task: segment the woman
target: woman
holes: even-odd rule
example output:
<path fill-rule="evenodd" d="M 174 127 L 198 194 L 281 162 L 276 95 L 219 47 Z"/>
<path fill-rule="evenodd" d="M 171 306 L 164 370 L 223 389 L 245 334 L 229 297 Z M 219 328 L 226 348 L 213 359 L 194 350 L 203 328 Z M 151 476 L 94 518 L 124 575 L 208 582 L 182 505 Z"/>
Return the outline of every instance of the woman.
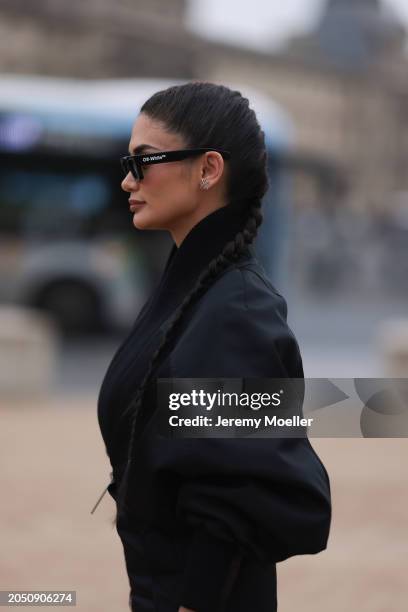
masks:
<path fill-rule="evenodd" d="M 286 321 L 286 301 L 269 283 L 250 246 L 261 222 L 261 200 L 267 189 L 266 153 L 263 133 L 248 102 L 238 91 L 207 82 L 193 82 L 160 91 L 145 102 L 133 126 L 128 156 L 121 160 L 126 174 L 121 187 L 128 193 L 134 226 L 139 230 L 158 229 L 169 231 L 174 241 L 161 279 L 138 316 L 131 331 L 114 356 L 103 381 L 98 402 L 98 418 L 112 469 L 112 481 L 107 488 L 117 504 L 116 526 L 122 541 L 130 585 L 129 607 L 136 612 L 238 612 L 242 611 L 272 612 L 277 610 L 276 563 L 296 554 L 311 554 L 326 549 L 331 517 L 330 486 L 326 470 L 306 438 L 243 439 L 172 439 L 152 434 L 151 425 L 155 402 L 155 381 L 159 378 L 303 378 L 302 362 L 296 340 Z"/>

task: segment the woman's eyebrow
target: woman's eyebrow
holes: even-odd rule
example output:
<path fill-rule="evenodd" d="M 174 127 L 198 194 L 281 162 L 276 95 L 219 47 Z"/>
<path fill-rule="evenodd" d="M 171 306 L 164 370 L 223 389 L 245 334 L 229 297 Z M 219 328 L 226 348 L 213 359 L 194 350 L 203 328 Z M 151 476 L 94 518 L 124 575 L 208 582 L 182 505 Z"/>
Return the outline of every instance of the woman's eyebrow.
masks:
<path fill-rule="evenodd" d="M 143 153 L 146 149 L 148 149 L 161 150 L 149 144 L 143 144 L 136 146 L 133 150 L 133 151 L 134 152 L 130 151 L 130 155 L 135 155 Z"/>

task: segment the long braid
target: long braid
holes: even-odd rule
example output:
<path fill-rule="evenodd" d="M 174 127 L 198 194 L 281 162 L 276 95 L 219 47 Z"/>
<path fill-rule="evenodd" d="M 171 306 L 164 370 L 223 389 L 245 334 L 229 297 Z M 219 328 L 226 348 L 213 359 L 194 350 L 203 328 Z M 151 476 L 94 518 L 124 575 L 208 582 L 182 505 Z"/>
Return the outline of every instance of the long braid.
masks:
<path fill-rule="evenodd" d="M 152 356 L 146 373 L 135 394 L 123 414 L 128 415 L 131 411 L 131 430 L 129 442 L 127 462 L 118 491 L 118 514 L 124 513 L 126 506 L 126 496 L 128 488 L 128 482 L 138 421 L 142 405 L 143 395 L 162 354 L 174 335 L 175 330 L 182 320 L 185 314 L 191 306 L 230 263 L 237 260 L 245 250 L 246 246 L 250 245 L 255 239 L 259 225 L 262 223 L 261 198 L 255 198 L 247 202 L 248 216 L 244 227 L 235 235 L 234 239 L 226 243 L 220 254 L 211 260 L 206 269 L 201 273 L 192 289 L 183 300 L 175 313 L 158 346 Z"/>

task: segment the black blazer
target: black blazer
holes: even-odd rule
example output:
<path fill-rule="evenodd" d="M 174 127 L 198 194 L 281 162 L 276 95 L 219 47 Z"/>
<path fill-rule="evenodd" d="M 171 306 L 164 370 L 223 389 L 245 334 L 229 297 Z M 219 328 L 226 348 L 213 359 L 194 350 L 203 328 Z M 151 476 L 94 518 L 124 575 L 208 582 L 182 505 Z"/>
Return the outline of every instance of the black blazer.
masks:
<path fill-rule="evenodd" d="M 303 378 L 302 362 L 297 341 L 286 321 L 287 303 L 270 282 L 250 247 L 236 262 L 231 263 L 187 312 L 173 340 L 164 353 L 144 398 L 130 476 L 130 514 L 117 520 L 117 528 L 122 541 L 131 587 L 133 575 L 147 571 L 175 577 L 166 587 L 175 604 L 205 612 L 218 610 L 235 582 L 246 581 L 239 573 L 239 566 L 249 568 L 252 562 L 270 570 L 270 583 L 276 580 L 276 563 L 294 555 L 318 553 L 326 548 L 331 522 L 330 482 L 327 472 L 307 438 L 167 439 L 151 433 L 155 378 L 242 378 Z M 167 261 L 162 277 L 109 366 L 98 398 L 98 418 L 112 468 L 113 481 L 108 489 L 114 500 L 126 461 L 129 439 L 129 420 L 120 416 L 146 371 L 149 360 L 177 306 L 192 286 L 201 271 L 243 224 L 243 216 L 229 206 L 213 212 L 194 227 L 178 249 L 174 246 Z M 272 601 L 256 601 L 256 590 L 262 591 L 262 585 L 255 584 L 251 609 L 273 610 Z"/>

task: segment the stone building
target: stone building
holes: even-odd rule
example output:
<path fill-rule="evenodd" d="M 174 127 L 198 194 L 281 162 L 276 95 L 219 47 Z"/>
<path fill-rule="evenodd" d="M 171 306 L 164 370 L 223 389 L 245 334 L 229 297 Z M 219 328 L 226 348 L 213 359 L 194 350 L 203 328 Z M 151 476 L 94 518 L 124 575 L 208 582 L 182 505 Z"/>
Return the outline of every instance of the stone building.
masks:
<path fill-rule="evenodd" d="M 347 202 L 354 209 L 373 209 L 380 211 L 389 205 L 391 193 L 408 189 L 408 175 L 406 167 L 408 156 L 408 82 L 406 78 L 408 61 L 404 53 L 405 32 L 395 16 L 377 0 L 328 0 L 325 10 L 313 33 L 291 40 L 285 49 L 273 54 L 253 52 L 224 45 L 212 44 L 207 54 L 201 56 L 197 72 L 209 78 L 225 81 L 239 79 L 259 88 L 271 96 L 287 110 L 295 123 L 297 136 L 296 151 L 300 156 L 313 161 L 316 172 L 321 172 L 327 165 L 336 167 L 346 180 L 348 188 Z"/>
<path fill-rule="evenodd" d="M 180 77 L 191 78 L 195 77 L 194 48 L 200 41 L 183 26 L 187 0 L 74 0 L 70 3 L 63 0 L 0 0 L 0 71 L 21 74 L 30 73 L 82 78 L 149 77 Z"/>

